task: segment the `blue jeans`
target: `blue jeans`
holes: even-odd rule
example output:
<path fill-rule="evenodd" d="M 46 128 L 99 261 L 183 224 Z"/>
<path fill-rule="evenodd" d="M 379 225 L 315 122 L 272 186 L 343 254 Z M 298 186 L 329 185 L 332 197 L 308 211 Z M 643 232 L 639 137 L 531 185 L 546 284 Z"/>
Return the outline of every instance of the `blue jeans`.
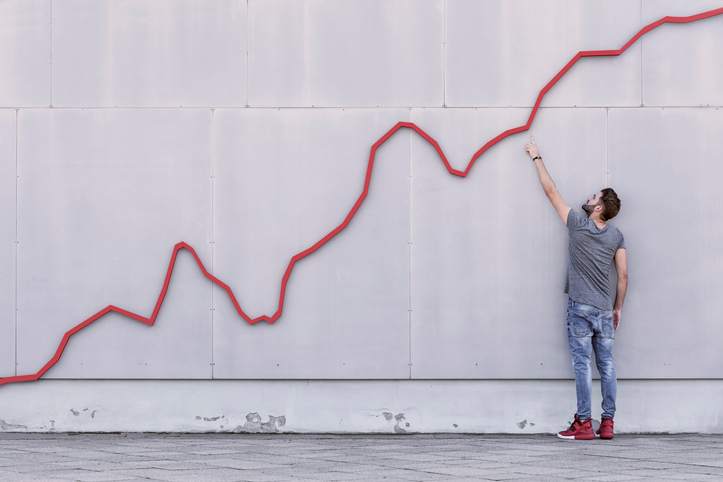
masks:
<path fill-rule="evenodd" d="M 577 414 L 581 420 L 591 417 L 591 393 L 592 385 L 591 352 L 594 347 L 596 363 L 601 379 L 602 405 L 602 417 L 614 417 L 616 393 L 616 376 L 612 353 L 615 335 L 612 310 L 602 310 L 594 306 L 577 302 L 568 297 L 567 312 L 567 330 L 569 346 L 576 383 L 577 407 Z"/>

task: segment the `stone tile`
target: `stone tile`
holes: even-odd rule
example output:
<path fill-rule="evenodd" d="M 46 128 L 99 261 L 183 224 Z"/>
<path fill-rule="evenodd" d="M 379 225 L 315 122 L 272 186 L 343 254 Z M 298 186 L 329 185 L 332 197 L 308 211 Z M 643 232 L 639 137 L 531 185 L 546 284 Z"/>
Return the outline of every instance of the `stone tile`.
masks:
<path fill-rule="evenodd" d="M 409 133 L 399 131 L 379 152 L 374 169 L 374 195 L 365 200 L 363 210 L 380 215 L 357 217 L 346 229 L 343 242 L 325 245 L 321 263 L 304 263 L 295 269 L 303 269 L 303 283 L 293 275 L 288 286 L 295 308 L 292 324 L 284 322 L 284 329 L 239 329 L 239 315 L 225 297 L 214 297 L 213 339 L 214 375 L 220 378 L 400 378 L 409 376 L 409 332 L 407 323 L 409 298 Z M 234 290 L 248 301 L 242 308 L 257 315 L 274 313 L 279 302 L 279 285 L 290 255 L 310 246 L 341 220 L 339 205 L 329 201 L 362 192 L 370 142 L 410 115 L 408 109 L 299 109 L 221 109 L 214 111 L 212 168 L 214 173 L 214 274 L 225 280 L 233 280 Z M 355 279 L 353 291 L 344 283 L 330 283 L 331 279 Z M 325 337 L 308 337 L 316 331 L 325 333 Z M 269 346 L 285 346 L 284 350 L 267 350 Z M 279 455 L 284 449 L 268 444 Z M 261 414 L 265 418 L 281 413 Z M 319 439 L 321 447 L 330 442 Z M 249 349 L 237 350 L 241 343 Z M 250 272 L 248 262 L 256 267 Z"/>
<path fill-rule="evenodd" d="M 389 106 L 428 105 L 443 106 L 444 80 L 442 68 L 444 15 L 443 0 L 434 0 L 421 2 L 406 0 L 348 0 L 344 2 L 301 0 L 252 0 L 249 4 L 249 104 L 253 106 Z M 345 28 L 347 35 L 338 35 L 339 28 Z M 401 18 L 413 18 L 412 22 L 399 22 Z"/>
<path fill-rule="evenodd" d="M 723 63 L 710 60 L 720 55 L 716 51 L 722 39 L 719 20 L 714 18 L 688 24 L 686 28 L 678 28 L 674 25 L 663 25 L 646 37 L 642 45 L 642 78 L 643 104 L 648 105 L 723 105 L 723 92 L 719 87 L 723 79 Z M 720 7 L 720 2 L 709 0 L 688 0 L 681 2 L 674 0 L 644 0 L 642 4 L 642 21 L 648 23 L 664 16 L 685 16 Z"/>
<path fill-rule="evenodd" d="M 51 102 L 51 31 L 50 27 L 52 6 L 50 0 L 10 0 L 0 2 L 0 19 L 2 19 L 2 41 L 0 41 L 0 63 L 3 67 L 3 75 L 0 75 L 0 106 L 49 106 Z"/>
<path fill-rule="evenodd" d="M 723 441 L 723 436 L 709 438 L 692 453 L 677 438 L 636 437 L 625 442 L 626 452 L 615 451 L 619 456 L 611 456 L 607 446 L 557 445 L 545 438 L 520 436 L 494 437 L 496 441 L 504 441 L 504 446 L 485 443 L 493 438 L 478 437 L 471 450 L 449 450 L 457 457 L 469 454 L 469 458 L 432 460 L 449 447 L 449 438 L 436 439 L 428 435 L 410 436 L 390 445 L 386 451 L 372 450 L 385 443 L 384 437 L 358 437 L 341 435 L 332 437 L 282 435 L 264 438 L 241 437 L 238 444 L 248 448 L 248 453 L 241 451 L 219 455 L 195 455 L 186 460 L 175 459 L 178 454 L 206 449 L 223 450 L 217 439 L 206 434 L 184 436 L 152 435 L 141 438 L 136 448 L 153 447 L 154 459 L 142 460 L 134 456 L 117 459 L 109 450 L 119 447 L 116 436 L 89 434 L 68 439 L 60 434 L 41 434 L 15 440 L 13 446 L 20 455 L 15 457 L 2 456 L 5 462 L 16 462 L 0 469 L 0 480 L 127 480 L 137 478 L 160 480 L 364 480 L 384 479 L 417 481 L 432 480 L 560 480 L 564 478 L 586 480 L 722 480 L 723 472 L 719 467 L 702 465 L 715 462 L 721 455 L 718 440 Z M 656 445 L 668 458 L 688 458 L 688 463 L 630 457 L 630 454 L 647 450 Z M 301 444 L 307 452 L 318 452 L 318 458 L 284 457 L 281 448 Z M 537 453 L 536 462 L 514 463 L 494 463 L 495 456 L 522 457 Z M 40 461 L 62 452 L 71 454 L 65 461 L 33 464 L 35 456 Z M 0 447 L 13 438 L 14 434 L 0 434 Z M 265 457 L 280 457 L 284 464 L 271 464 Z M 247 468 L 258 461 L 269 463 L 257 468 Z M 609 473 L 600 469 L 612 465 L 616 471 Z M 331 461 L 324 458 L 325 452 L 334 452 Z"/>
<path fill-rule="evenodd" d="M 182 239 L 197 248 L 199 257 L 209 259 L 208 242 L 210 198 L 208 149 L 211 114 L 204 110 L 138 109 L 26 109 L 19 112 L 18 157 L 21 197 L 18 207 L 20 241 L 18 289 L 24 294 L 17 304 L 22 312 L 22 328 L 18 333 L 18 373 L 31 373 L 43 366 L 67 330 L 108 303 L 116 303 L 128 310 L 148 315 L 148 294 L 158 292 L 159 263 L 167 263 L 175 243 Z M 182 283 L 171 283 L 166 302 L 153 329 L 112 312 L 79 336 L 74 337 L 61 362 L 43 378 L 144 378 L 203 378 L 210 375 L 207 345 L 211 331 L 209 320 L 210 293 L 207 282 L 188 255 L 180 255 L 172 276 L 184 278 Z M 67 440 L 60 438 L 44 446 L 33 442 L 19 444 L 54 451 L 74 446 L 86 438 Z M 147 416 L 145 404 L 129 404 L 124 414 L 131 419 L 136 408 L 140 419 Z M 103 421 L 101 416 L 82 418 L 90 431 Z M 95 458 L 117 459 L 123 456 L 94 450 Z M 85 293 L 81 299 L 68 303 L 71 291 Z M 103 243 L 84 242 L 98 237 L 98 231 L 103 232 Z M 108 447 L 116 437 L 102 439 Z M 122 222 L 118 215 L 118 206 L 123 206 Z M 53 228 L 61 220 L 66 229 Z M 108 276 L 108 273 L 125 273 L 121 276 Z"/>
<path fill-rule="evenodd" d="M 448 2 L 447 20 L 446 85 L 446 101 L 449 106 L 477 105 L 488 106 L 532 106 L 541 88 L 579 51 L 618 48 L 639 30 L 640 3 L 626 0 L 572 2 L 563 0 L 540 1 L 532 0 L 494 0 L 488 1 L 458 0 Z M 640 64 L 641 46 L 639 41 L 621 56 L 580 59 L 544 98 L 543 106 L 561 106 L 640 105 Z M 518 59 L 524 59 L 525 67 L 536 75 L 521 75 L 515 66 Z"/>
<path fill-rule="evenodd" d="M 163 0 L 148 2 L 137 0 L 118 2 L 107 0 L 70 0 L 53 3 L 53 95 L 57 106 L 237 106 L 246 104 L 246 73 L 244 57 L 246 48 L 246 3 L 233 0 L 217 0 L 209 3 L 202 0 Z"/>

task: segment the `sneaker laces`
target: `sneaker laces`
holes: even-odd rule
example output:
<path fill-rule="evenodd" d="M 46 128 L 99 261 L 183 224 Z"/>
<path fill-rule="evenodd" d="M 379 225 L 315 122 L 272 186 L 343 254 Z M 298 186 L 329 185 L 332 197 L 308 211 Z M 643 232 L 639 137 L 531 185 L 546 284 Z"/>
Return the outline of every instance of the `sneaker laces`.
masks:
<path fill-rule="evenodd" d="M 581 426 L 582 424 L 582 423 L 576 415 L 572 423 L 569 428 L 570 432 L 571 431 L 575 430 L 577 426 Z"/>
<path fill-rule="evenodd" d="M 571 429 L 573 429 L 577 423 L 578 428 L 579 427 L 583 427 L 587 422 L 591 423 L 591 419 L 585 419 L 584 421 L 576 417 L 575 422 L 574 420 L 572 426 L 571 424 Z"/>

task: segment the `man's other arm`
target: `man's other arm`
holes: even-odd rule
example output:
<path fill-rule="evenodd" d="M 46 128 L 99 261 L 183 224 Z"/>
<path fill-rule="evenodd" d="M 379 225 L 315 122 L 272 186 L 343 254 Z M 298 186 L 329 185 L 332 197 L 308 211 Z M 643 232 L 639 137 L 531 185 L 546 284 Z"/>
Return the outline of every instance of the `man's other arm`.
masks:
<path fill-rule="evenodd" d="M 615 329 L 621 320 L 621 312 L 627 288 L 628 280 L 626 251 L 625 248 L 618 248 L 614 256 L 614 259 L 618 277 L 617 286 L 616 297 L 613 310 L 614 314 L 613 318 Z"/>
<path fill-rule="evenodd" d="M 619 248 L 614 255 L 614 259 L 618 277 L 616 298 L 614 306 L 615 309 L 622 309 L 625 295 L 626 294 L 628 278 L 627 267 L 627 260 L 625 248 Z"/>

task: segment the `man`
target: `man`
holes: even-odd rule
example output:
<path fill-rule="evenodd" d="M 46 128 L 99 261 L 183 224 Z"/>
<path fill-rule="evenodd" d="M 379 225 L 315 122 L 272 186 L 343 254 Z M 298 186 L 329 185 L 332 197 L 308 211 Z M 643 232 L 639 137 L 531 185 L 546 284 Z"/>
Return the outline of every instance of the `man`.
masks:
<path fill-rule="evenodd" d="M 616 394 L 616 375 L 613 360 L 613 347 L 615 332 L 621 321 L 621 312 L 627 287 L 627 262 L 623 236 L 618 228 L 607 223 L 620 211 L 620 201 L 614 190 L 608 187 L 592 195 L 582 206 L 585 214 L 571 209 L 561 196 L 545 167 L 537 146 L 532 141 L 524 146 L 535 166 L 544 192 L 569 230 L 569 261 L 564 292 L 568 294 L 567 311 L 567 335 L 576 382 L 577 411 L 569 428 L 558 433 L 559 438 L 575 440 L 591 440 L 598 436 L 603 439 L 612 439 L 614 435 L 613 423 Z M 595 352 L 596 364 L 601 377 L 602 411 L 600 428 L 593 432 L 591 414 L 591 352 L 593 348 Z M 613 260 L 618 277 L 616 290 L 610 285 Z"/>

